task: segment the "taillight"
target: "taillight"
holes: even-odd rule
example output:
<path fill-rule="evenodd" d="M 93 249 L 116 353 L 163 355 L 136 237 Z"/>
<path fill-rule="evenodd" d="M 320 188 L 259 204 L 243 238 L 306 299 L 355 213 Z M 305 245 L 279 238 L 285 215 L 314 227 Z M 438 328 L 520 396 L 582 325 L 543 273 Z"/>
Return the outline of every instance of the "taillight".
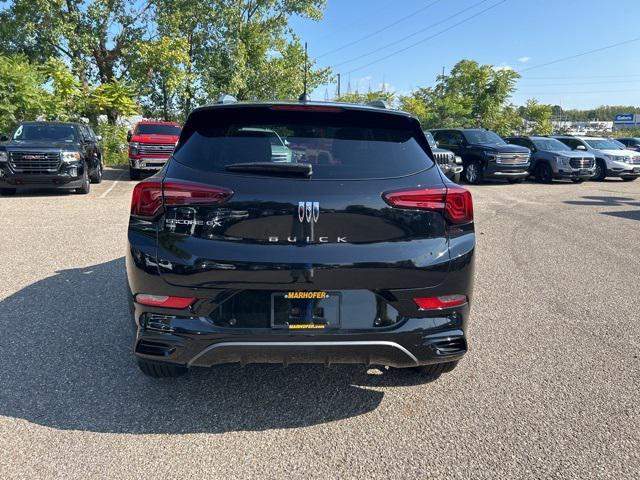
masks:
<path fill-rule="evenodd" d="M 394 207 L 437 211 L 441 212 L 450 223 L 459 224 L 471 222 L 473 219 L 473 207 L 472 198 L 470 192 L 463 188 L 458 186 L 442 187 L 406 190 L 386 193 L 382 196 L 387 203 Z"/>
<path fill-rule="evenodd" d="M 161 208 L 162 204 L 161 183 L 156 181 L 143 181 L 136 184 L 133 191 L 131 205 L 131 215 L 150 217 L 152 216 Z"/>
<path fill-rule="evenodd" d="M 184 309 L 190 306 L 196 299 L 192 297 L 163 296 L 159 295 L 142 294 L 138 294 L 135 298 L 136 302 L 143 305 L 156 306 L 165 308 Z"/>
<path fill-rule="evenodd" d="M 455 295 L 450 295 L 434 297 L 428 297 L 414 298 L 414 301 L 420 310 L 440 310 L 464 305 L 467 301 L 467 297 L 465 295 L 453 294 Z"/>
<path fill-rule="evenodd" d="M 223 202 L 232 196 L 233 192 L 224 188 L 199 184 L 169 181 L 162 183 L 155 181 L 141 181 L 134 188 L 131 205 L 131 214 L 137 216 L 152 217 L 159 211 L 163 204 L 169 206 L 192 205 L 213 205 Z"/>

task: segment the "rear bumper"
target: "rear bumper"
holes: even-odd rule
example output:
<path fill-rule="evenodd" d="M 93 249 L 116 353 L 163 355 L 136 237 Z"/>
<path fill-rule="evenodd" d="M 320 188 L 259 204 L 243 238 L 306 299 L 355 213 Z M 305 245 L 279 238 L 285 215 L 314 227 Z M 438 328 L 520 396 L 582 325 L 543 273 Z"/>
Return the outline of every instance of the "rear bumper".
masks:
<path fill-rule="evenodd" d="M 422 319 L 412 319 L 397 331 L 352 333 L 328 333 L 308 335 L 277 335 L 272 333 L 235 335 L 221 334 L 214 337 L 209 336 L 187 335 L 183 333 L 164 333 L 139 330 L 135 350 L 136 355 L 147 360 L 164 362 L 190 367 L 209 367 L 220 364 L 237 363 L 242 365 L 254 363 L 299 364 L 346 364 L 385 365 L 399 368 L 455 361 L 460 359 L 467 351 L 467 342 L 463 328 L 435 331 L 425 328 L 426 322 L 420 325 Z"/>

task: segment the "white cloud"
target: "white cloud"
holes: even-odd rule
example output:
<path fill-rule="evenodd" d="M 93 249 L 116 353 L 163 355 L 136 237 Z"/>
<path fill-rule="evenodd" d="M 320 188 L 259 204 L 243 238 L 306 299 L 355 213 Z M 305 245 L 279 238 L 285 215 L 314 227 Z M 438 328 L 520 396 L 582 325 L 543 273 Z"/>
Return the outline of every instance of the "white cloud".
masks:
<path fill-rule="evenodd" d="M 527 56 L 523 56 L 516 59 L 521 63 L 526 63 L 530 61 L 531 59 L 531 57 Z"/>

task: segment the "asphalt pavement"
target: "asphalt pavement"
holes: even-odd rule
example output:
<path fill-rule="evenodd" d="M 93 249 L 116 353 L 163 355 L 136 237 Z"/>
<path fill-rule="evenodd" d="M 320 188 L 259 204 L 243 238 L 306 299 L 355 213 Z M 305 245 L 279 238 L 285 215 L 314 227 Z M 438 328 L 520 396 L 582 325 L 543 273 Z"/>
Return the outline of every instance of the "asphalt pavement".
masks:
<path fill-rule="evenodd" d="M 477 245 L 475 292 L 469 331 L 470 351 L 456 370 L 426 384 L 412 373 L 347 366 L 225 366 L 195 371 L 181 379 L 154 380 L 139 373 L 132 356 L 132 333 L 124 293 L 124 249 L 132 185 L 124 171 L 108 169 L 105 181 L 86 196 L 56 192 L 28 192 L 0 199 L 0 479 L 101 478 L 479 478 L 638 479 L 640 465 L 640 182 L 517 184 L 494 183 L 471 188 L 475 202 Z"/>

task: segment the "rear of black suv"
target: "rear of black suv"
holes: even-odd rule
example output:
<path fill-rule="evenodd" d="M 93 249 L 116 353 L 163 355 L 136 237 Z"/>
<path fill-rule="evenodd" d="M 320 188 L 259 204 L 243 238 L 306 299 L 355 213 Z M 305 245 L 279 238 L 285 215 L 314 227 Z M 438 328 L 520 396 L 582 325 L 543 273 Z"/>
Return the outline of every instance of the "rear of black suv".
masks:
<path fill-rule="evenodd" d="M 155 377 L 183 374 L 190 367 L 205 367 L 223 363 L 349 363 L 419 368 L 431 378 L 451 369 L 467 350 L 466 328 L 472 289 L 475 239 L 471 195 L 446 179 L 430 158 L 431 152 L 417 119 L 403 113 L 356 106 L 308 103 L 304 104 L 230 104 L 199 108 L 190 114 L 172 158 L 159 173 L 139 183 L 133 192 L 126 261 L 132 309 L 137 330 L 135 352 L 142 371 Z M 277 132 L 289 150 L 283 163 L 280 144 L 276 150 L 262 131 Z"/>

